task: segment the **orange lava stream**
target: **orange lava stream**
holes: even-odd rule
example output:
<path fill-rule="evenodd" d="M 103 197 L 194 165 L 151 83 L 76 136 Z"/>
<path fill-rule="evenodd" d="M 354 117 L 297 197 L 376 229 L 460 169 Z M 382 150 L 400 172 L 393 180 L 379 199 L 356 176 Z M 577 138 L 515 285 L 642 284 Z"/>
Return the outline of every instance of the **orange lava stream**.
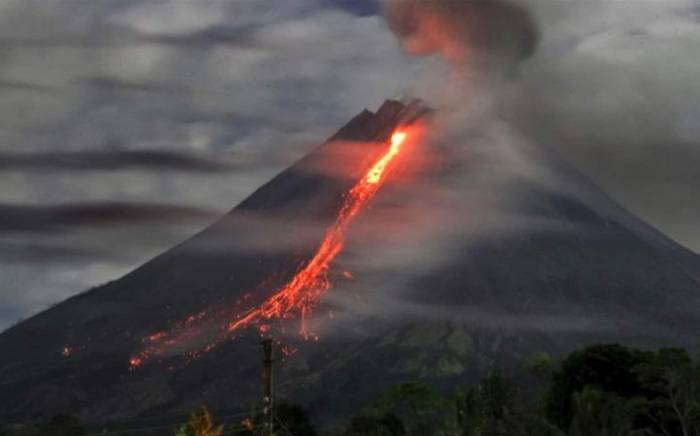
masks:
<path fill-rule="evenodd" d="M 333 262 L 344 247 L 346 230 L 351 222 L 360 211 L 375 195 L 385 181 L 389 164 L 398 156 L 407 137 L 406 132 L 398 131 L 392 135 L 389 148 L 351 189 L 345 197 L 335 222 L 328 229 L 316 253 L 290 281 L 257 307 L 252 308 L 236 319 L 228 322 L 223 332 L 200 351 L 191 351 L 184 354 L 189 358 L 193 358 L 214 348 L 216 344 L 237 331 L 252 326 L 257 326 L 262 334 L 270 328 L 267 322 L 273 319 L 288 319 L 301 315 L 301 334 L 307 339 L 309 335 L 305 322 L 322 295 L 332 286 L 327 275 Z M 178 347 L 184 343 L 203 334 L 192 324 L 202 321 L 206 315 L 204 311 L 176 326 L 169 332 L 157 332 L 143 339 L 148 345 L 144 350 L 130 359 L 130 369 L 135 369 L 151 358 L 164 355 L 167 348 Z"/>
<path fill-rule="evenodd" d="M 406 137 L 406 132 L 397 132 L 392 135 L 389 149 L 366 173 L 349 192 L 345 199 L 335 222 L 327 231 L 318 251 L 305 267 L 296 274 L 292 280 L 267 300 L 240 318 L 228 324 L 228 331 L 232 332 L 256 322 L 277 318 L 290 318 L 297 312 L 301 314 L 302 322 L 301 333 L 308 338 L 305 320 L 319 299 L 331 286 L 326 274 L 333 261 L 342 250 L 345 242 L 345 232 L 349 224 L 366 203 L 376 194 L 385 178 L 387 166 L 400 152 Z"/>

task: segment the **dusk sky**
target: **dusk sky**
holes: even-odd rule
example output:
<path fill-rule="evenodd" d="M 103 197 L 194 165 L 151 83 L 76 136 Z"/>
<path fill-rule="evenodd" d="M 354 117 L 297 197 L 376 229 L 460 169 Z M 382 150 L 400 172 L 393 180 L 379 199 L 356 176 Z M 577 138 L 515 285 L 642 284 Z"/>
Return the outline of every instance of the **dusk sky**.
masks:
<path fill-rule="evenodd" d="M 423 97 L 429 78 L 441 73 L 435 58 L 407 55 L 385 21 L 379 1 L 143 0 L 1 0 L 0 5 L 0 290 L 0 329 L 79 292 L 117 278 L 207 225 L 329 136 L 363 108 L 375 109 L 387 98 Z M 512 80 L 514 98 L 506 118 L 532 141 L 555 149 L 620 203 L 687 248 L 700 251 L 699 219 L 700 145 L 700 8 L 695 0 L 593 0 L 582 2 L 519 0 L 537 23 L 538 43 L 533 55 L 521 63 Z"/>

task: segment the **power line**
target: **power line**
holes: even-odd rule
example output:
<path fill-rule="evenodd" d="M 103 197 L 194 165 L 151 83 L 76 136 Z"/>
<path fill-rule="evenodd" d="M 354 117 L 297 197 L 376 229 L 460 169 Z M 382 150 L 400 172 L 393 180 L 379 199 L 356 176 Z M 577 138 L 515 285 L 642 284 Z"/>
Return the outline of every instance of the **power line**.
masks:
<path fill-rule="evenodd" d="M 92 427 L 98 427 L 116 425 L 121 425 L 133 423 L 141 423 L 145 421 L 164 420 L 176 419 L 180 420 L 189 418 L 190 412 L 183 412 L 176 414 L 170 414 L 155 416 L 146 416 L 138 417 L 123 421 L 109 421 L 86 423 L 87 426 Z M 259 406 L 255 405 L 248 409 L 245 410 L 241 408 L 235 409 L 222 409 L 210 411 L 213 416 L 221 416 L 220 413 L 227 413 L 231 412 L 237 414 L 244 415 L 256 410 Z M 222 416 L 232 416 L 230 414 Z"/>
<path fill-rule="evenodd" d="M 121 432 L 134 433 L 169 428 L 187 423 L 182 420 L 179 420 L 157 425 L 142 427 L 126 427 L 112 430 L 102 429 L 93 433 L 87 433 L 86 436 L 95 436 L 107 434 L 117 434 Z M 226 426 L 227 422 L 228 421 L 234 418 L 241 418 L 252 415 L 247 412 L 244 413 L 238 413 L 220 416 L 215 419 Z M 246 426 L 241 424 L 234 427 L 237 431 Z"/>
<path fill-rule="evenodd" d="M 126 429 L 112 430 L 102 430 L 98 432 L 90 433 L 86 433 L 85 436 L 102 436 L 117 435 L 123 433 L 131 434 L 132 433 L 138 433 L 168 428 L 173 428 L 172 425 L 162 425 L 160 426 L 156 426 L 137 428 Z M 241 424 L 233 426 L 226 426 L 224 423 L 224 430 L 221 434 L 229 434 L 243 430 L 249 428 L 245 425 Z"/>

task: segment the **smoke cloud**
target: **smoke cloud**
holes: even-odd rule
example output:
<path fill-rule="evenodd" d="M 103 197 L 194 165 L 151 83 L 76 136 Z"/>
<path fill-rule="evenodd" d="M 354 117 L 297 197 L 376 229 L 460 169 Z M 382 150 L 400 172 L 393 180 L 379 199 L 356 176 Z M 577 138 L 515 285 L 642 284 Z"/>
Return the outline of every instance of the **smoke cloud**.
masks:
<path fill-rule="evenodd" d="M 691 120 L 697 119 L 700 88 L 695 78 L 700 72 L 696 59 L 700 49 L 700 13 L 696 2 L 688 0 L 668 0 L 562 2 L 557 0 L 449 1 L 388 0 L 383 3 L 386 21 L 406 53 L 425 57 L 426 73 L 413 92 L 442 112 L 442 132 L 455 129 L 450 135 L 459 139 L 472 127 L 504 122 L 516 136 L 555 151 L 623 205 L 682 244 L 697 251 L 700 239 L 696 224 L 700 206 L 689 199 L 695 196 L 700 135 Z"/>
<path fill-rule="evenodd" d="M 407 54 L 426 57 L 427 75 L 414 92 L 438 110 L 423 144 L 443 161 L 411 184 L 404 180 L 377 197 L 371 214 L 363 221 L 364 235 L 355 235 L 343 261 L 358 278 L 343 284 L 328 298 L 336 317 L 359 315 L 376 308 L 377 317 L 402 319 L 409 313 L 421 317 L 444 316 L 443 309 L 461 318 L 472 305 L 481 311 L 477 324 L 538 328 L 543 325 L 562 330 L 620 329 L 603 314 L 576 314 L 576 307 L 586 307 L 586 300 L 568 306 L 569 311 L 560 311 L 542 289 L 525 289 L 531 271 L 518 270 L 518 262 L 513 262 L 512 277 L 528 277 L 518 295 L 499 295 L 499 290 L 513 286 L 488 273 L 490 249 L 500 254 L 492 265 L 507 261 L 519 251 L 527 252 L 529 244 L 564 244 L 574 236 L 586 240 L 610 237 L 604 229 L 611 221 L 629 225 L 618 206 L 566 163 L 582 152 L 606 148 L 608 153 L 634 157 L 630 141 L 615 143 L 614 138 L 634 137 L 642 130 L 647 138 L 666 132 L 658 127 L 666 114 L 658 113 L 646 122 L 648 111 L 629 103 L 623 112 L 612 97 L 621 93 L 618 73 L 612 72 L 611 64 L 629 62 L 635 56 L 604 58 L 585 53 L 605 41 L 598 35 L 608 32 L 636 35 L 623 29 L 644 20 L 632 10 L 624 12 L 629 22 L 605 22 L 572 36 L 560 27 L 574 17 L 580 19 L 582 10 L 564 2 L 446 1 L 390 0 L 384 3 L 385 20 Z M 608 6 L 595 2 L 589 12 L 610 21 Z M 623 89 L 640 77 L 648 84 L 650 77 L 641 73 L 638 63 Z M 596 176 L 598 165 L 580 167 L 586 175 Z M 596 114 L 608 114 L 611 106 L 619 110 L 606 120 Z M 623 163 L 615 170 L 624 175 L 631 175 Z M 634 122 L 613 123 L 617 116 Z M 649 95 L 651 90 L 639 89 L 638 95 Z M 460 269 L 471 271 L 456 278 Z M 442 285 L 453 288 L 441 294 Z M 594 262 L 581 268 L 597 268 Z"/>
<path fill-rule="evenodd" d="M 391 0 L 385 3 L 385 17 L 390 28 L 400 40 L 402 48 L 410 54 L 423 55 L 438 53 L 448 62 L 462 67 L 468 65 L 480 70 L 508 72 L 520 61 L 533 55 L 536 49 L 538 40 L 538 31 L 528 11 L 520 6 L 509 2 L 493 0 L 452 1 Z"/>

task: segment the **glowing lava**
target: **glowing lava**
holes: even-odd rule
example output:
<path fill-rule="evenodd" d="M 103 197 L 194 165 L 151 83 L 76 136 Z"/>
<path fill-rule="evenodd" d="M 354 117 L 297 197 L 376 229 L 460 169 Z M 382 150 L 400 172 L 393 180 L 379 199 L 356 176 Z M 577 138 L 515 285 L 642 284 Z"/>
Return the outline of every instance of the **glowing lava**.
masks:
<path fill-rule="evenodd" d="M 295 275 L 291 281 L 262 304 L 228 325 L 228 331 L 233 332 L 245 326 L 274 318 L 289 318 L 299 313 L 302 319 L 301 333 L 307 338 L 308 334 L 305 322 L 307 316 L 323 294 L 330 288 L 327 272 L 333 261 L 342 250 L 345 242 L 345 232 L 349 224 L 365 204 L 376 194 L 385 178 L 387 166 L 400 152 L 406 137 L 406 132 L 397 132 L 392 135 L 389 150 L 367 171 L 365 175 L 349 192 L 345 198 L 335 223 L 328 229 L 318 250 L 312 259 Z"/>
<path fill-rule="evenodd" d="M 212 341 L 208 341 L 202 351 L 188 352 L 189 356 L 195 357 L 202 352 L 210 351 L 216 344 L 244 328 L 255 326 L 263 333 L 269 330 L 269 322 L 275 319 L 290 319 L 299 316 L 301 320 L 301 333 L 306 339 L 310 336 L 305 322 L 322 295 L 332 286 L 327 276 L 332 263 L 344 247 L 346 230 L 361 209 L 374 197 L 385 181 L 390 164 L 400 153 L 407 137 L 406 132 L 398 131 L 391 136 L 388 150 L 366 171 L 364 175 L 346 194 L 335 222 L 328 228 L 320 245 L 314 256 L 300 269 L 290 281 L 257 307 L 252 308 L 235 319 L 227 322 L 224 330 Z M 148 345 L 146 349 L 130 359 L 130 366 L 134 368 L 140 366 L 151 357 L 165 355 L 165 349 L 175 347 L 183 341 L 197 334 L 185 325 L 189 322 L 185 322 L 168 332 L 153 333 L 144 340 Z"/>

